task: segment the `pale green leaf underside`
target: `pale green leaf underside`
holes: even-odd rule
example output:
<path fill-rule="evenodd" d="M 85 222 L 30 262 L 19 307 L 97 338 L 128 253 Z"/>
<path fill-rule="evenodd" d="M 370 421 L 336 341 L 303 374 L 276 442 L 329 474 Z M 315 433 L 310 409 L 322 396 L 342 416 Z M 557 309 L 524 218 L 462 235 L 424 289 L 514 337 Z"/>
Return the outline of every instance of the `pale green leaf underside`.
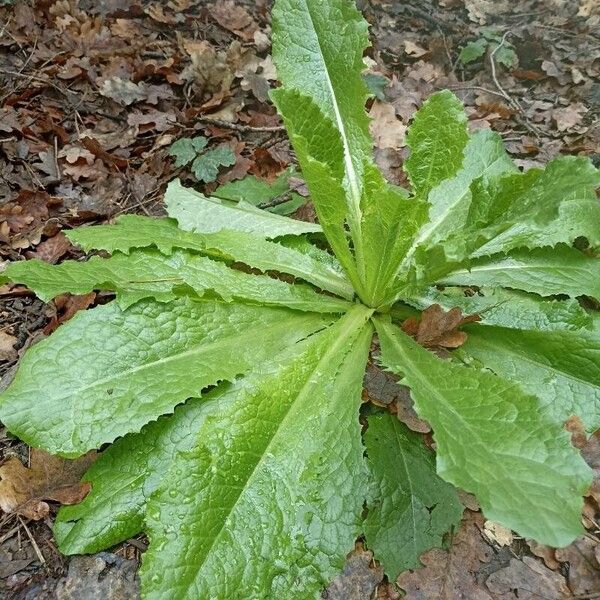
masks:
<path fill-rule="evenodd" d="M 87 251 L 99 249 L 114 252 L 128 253 L 134 248 L 157 247 L 163 254 L 172 254 L 175 248 L 191 250 L 219 259 L 236 261 L 264 271 L 276 271 L 293 275 L 347 299 L 351 299 L 354 292 L 349 282 L 341 272 L 341 268 L 333 256 L 311 245 L 302 238 L 294 236 L 274 242 L 266 240 L 256 234 L 234 231 L 223 231 L 207 234 L 199 234 L 179 229 L 173 219 L 155 219 L 133 215 L 122 215 L 115 224 L 80 228 L 67 232 L 69 239 Z"/>
<path fill-rule="evenodd" d="M 188 288 L 200 296 L 210 291 L 229 303 L 234 300 L 248 301 L 271 306 L 285 306 L 299 310 L 318 312 L 345 312 L 351 304 L 341 300 L 320 294 L 308 286 L 299 284 L 294 285 L 262 275 L 254 275 L 235 270 L 222 263 L 206 257 L 178 251 L 167 257 L 154 250 L 145 249 L 132 252 L 128 255 L 118 253 L 107 259 L 95 257 L 85 262 L 67 261 L 55 266 L 38 260 L 24 261 L 10 264 L 4 273 L 10 280 L 27 285 L 43 300 L 47 301 L 62 293 L 84 294 L 94 290 L 114 290 L 119 303 L 124 309 L 143 298 L 152 298 L 165 302 L 185 293 Z"/>
<path fill-rule="evenodd" d="M 360 516 L 366 491 L 366 477 L 358 418 L 363 374 L 372 333 L 367 321 L 371 311 L 357 306 L 335 325 L 253 372 L 248 384 L 233 391 L 232 405 L 205 421 L 198 434 L 196 448 L 180 454 L 149 503 L 147 521 L 151 544 L 143 559 L 141 575 L 147 599 L 163 600 L 166 588 L 171 600 L 207 598 L 256 600 L 266 598 L 318 599 L 321 589 L 340 568 L 360 529 Z"/>
<path fill-rule="evenodd" d="M 584 295 L 600 298 L 600 260 L 585 255 L 577 250 L 563 246 L 550 249 L 541 249 L 513 251 L 507 256 L 484 258 L 473 261 L 469 269 L 458 270 L 445 276 L 440 283 L 455 285 L 498 286 L 523 290 L 545 296 L 564 294 L 574 297 Z"/>
<path fill-rule="evenodd" d="M 321 226 L 300 221 L 259 209 L 245 202 L 241 201 L 235 205 L 222 201 L 217 198 L 208 198 L 199 192 L 182 186 L 179 180 L 175 180 L 169 183 L 165 195 L 165 201 L 169 216 L 177 220 L 179 227 L 184 230 L 200 233 L 211 233 L 225 230 L 242 231 L 258 234 L 266 238 L 274 238 L 286 235 L 296 235 L 321 231 Z"/>
<path fill-rule="evenodd" d="M 520 291 L 497 288 L 481 288 L 476 294 L 465 295 L 465 288 L 457 287 L 448 287 L 441 291 L 431 287 L 420 295 L 412 297 L 406 301 L 422 311 L 432 304 L 438 304 L 447 311 L 458 306 L 465 315 L 479 315 L 483 324 L 519 329 L 546 331 L 563 330 L 576 330 L 591 327 L 592 320 L 590 315 L 584 310 L 576 299 L 561 300 L 543 299 L 538 296 Z"/>
<path fill-rule="evenodd" d="M 0 419 L 11 431 L 29 444 L 63 456 L 77 456 L 127 433 L 138 431 L 144 424 L 172 411 L 176 405 L 197 394 L 204 388 L 245 372 L 259 360 L 268 358 L 273 341 L 279 344 L 283 336 L 292 343 L 325 326 L 332 318 L 280 309 L 203 301 L 198 302 L 183 298 L 166 304 L 144 299 L 124 312 L 113 303 L 80 313 L 53 334 L 30 349 L 24 357 L 14 380 L 0 398 Z"/>
<path fill-rule="evenodd" d="M 600 334 L 592 331 L 557 331 L 551 332 L 511 330 L 499 327 L 468 327 L 468 342 L 463 348 L 465 353 L 476 358 L 499 375 L 518 382 L 524 390 L 539 397 L 549 416 L 560 426 L 572 415 L 580 417 L 589 433 L 600 428 Z"/>
<path fill-rule="evenodd" d="M 368 508 L 368 515 L 364 525 L 364 532 L 368 548 L 374 551 L 375 558 L 382 564 L 390 580 L 395 580 L 402 571 L 422 566 L 418 557 L 426 551 L 441 544 L 443 535 L 460 522 L 463 510 L 455 489 L 435 473 L 435 454 L 425 447 L 423 437 L 411 431 L 394 416 L 389 413 L 379 413 L 368 417 L 368 428 L 364 436 L 371 476 L 375 486 L 375 495 Z"/>
<path fill-rule="evenodd" d="M 383 364 L 404 377 L 402 382 L 410 387 L 417 412 L 433 426 L 437 449 L 437 471 L 444 479 L 476 495 L 487 518 L 499 522 L 523 535 L 552 546 L 565 546 L 583 531 L 581 523 L 582 497 L 591 481 L 591 470 L 571 445 L 568 433 L 545 415 L 538 399 L 525 393 L 516 385 L 491 373 L 444 361 L 422 347 L 388 321 L 379 318 L 375 320 L 381 344 Z"/>

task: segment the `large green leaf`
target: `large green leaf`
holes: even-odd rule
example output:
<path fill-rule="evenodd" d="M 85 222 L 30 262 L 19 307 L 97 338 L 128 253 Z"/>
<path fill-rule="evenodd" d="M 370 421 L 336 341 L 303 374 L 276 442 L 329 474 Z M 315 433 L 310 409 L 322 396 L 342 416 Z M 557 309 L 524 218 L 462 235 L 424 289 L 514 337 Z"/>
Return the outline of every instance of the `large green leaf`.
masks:
<path fill-rule="evenodd" d="M 196 251 L 215 258 L 240 262 L 263 271 L 277 271 L 294 275 L 326 290 L 348 299 L 353 297 L 353 289 L 341 272 L 341 268 L 333 256 L 313 246 L 299 236 L 292 236 L 274 242 L 266 240 L 255 234 L 236 231 L 224 231 L 208 234 L 199 234 L 181 230 L 173 219 L 156 219 L 133 215 L 122 215 L 115 224 L 80 228 L 66 232 L 69 239 L 87 251 L 101 249 L 112 253 L 116 251 L 127 253 L 133 248 L 157 247 L 163 254 L 172 254 L 174 247 Z"/>
<path fill-rule="evenodd" d="M 347 211 L 352 210 L 348 203 L 348 193 L 342 183 L 344 179 L 344 151 L 341 137 L 333 122 L 324 114 L 314 100 L 294 90 L 279 88 L 272 93 L 272 97 L 278 109 L 282 115 L 302 169 L 303 176 L 308 186 L 320 222 L 333 250 L 360 292 L 361 285 L 345 229 L 346 221 L 350 221 L 350 230 L 358 258 L 360 259 L 362 236 L 360 229 L 360 215 L 350 219 Z M 356 210 L 360 212 L 360 196 Z"/>
<path fill-rule="evenodd" d="M 100 455 L 82 479 L 91 483 L 92 489 L 82 503 L 61 507 L 54 524 L 54 535 L 61 551 L 66 554 L 94 553 L 110 547 L 137 534 L 142 531 L 146 505 L 151 494 L 158 486 L 178 452 L 190 450 L 195 445 L 198 431 L 208 415 L 217 413 L 225 407 L 230 396 L 222 392 L 233 386 L 241 385 L 242 379 L 232 384 L 225 382 L 201 399 L 195 398 L 175 408 L 174 414 L 165 416 L 144 426 L 140 432 L 129 434 L 119 439 Z"/>
<path fill-rule="evenodd" d="M 413 192 L 417 197 L 427 199 L 430 191 L 446 179 L 455 176 L 463 163 L 463 151 L 468 141 L 467 126 L 467 118 L 462 104 L 454 94 L 446 89 L 429 97 L 415 116 L 407 134 L 407 143 L 411 152 L 405 163 L 405 168 L 412 186 Z"/>
<path fill-rule="evenodd" d="M 339 134 L 343 149 L 343 161 L 346 184 L 354 210 L 359 211 L 363 164 L 371 160 L 372 146 L 364 105 L 369 94 L 361 75 L 364 66 L 362 60 L 363 51 L 369 44 L 367 23 L 351 2 L 344 0 L 331 0 L 327 2 L 316 0 L 279 0 L 274 7 L 272 14 L 273 28 L 273 58 L 276 65 L 279 78 L 286 90 L 295 90 L 312 99 L 321 112 L 333 123 Z M 318 161 L 309 144 L 308 152 Z"/>
<path fill-rule="evenodd" d="M 183 298 L 164 304 L 145 299 L 124 312 L 114 303 L 79 313 L 50 337 L 31 348 L 21 361 L 16 377 L 0 398 L 0 419 L 12 432 L 31 445 L 68 457 L 77 456 L 127 433 L 138 431 L 144 424 L 172 411 L 176 405 L 197 394 L 205 387 L 234 377 L 248 370 L 261 357 L 263 361 L 269 356 L 273 341 L 279 344 L 283 335 L 292 343 L 325 326 L 332 318 L 280 309 L 214 302 L 198 302 Z"/>
<path fill-rule="evenodd" d="M 169 216 L 176 219 L 181 229 L 201 233 L 210 233 L 225 230 L 244 231 L 258 234 L 266 238 L 274 238 L 285 235 L 296 235 L 305 233 L 321 231 L 321 227 L 315 224 L 294 220 L 290 218 L 259 209 L 246 202 L 241 201 L 234 205 L 216 198 L 208 198 L 199 192 L 190 188 L 183 187 L 178 179 L 169 183 L 165 195 L 165 201 Z"/>
<path fill-rule="evenodd" d="M 47 301 L 61 293 L 83 294 L 95 289 L 116 291 L 119 304 L 125 308 L 143 298 L 151 297 L 160 301 L 167 301 L 177 297 L 177 289 L 187 286 L 201 297 L 205 292 L 213 292 L 226 301 L 239 300 L 274 306 L 285 306 L 299 310 L 318 312 L 344 312 L 350 306 L 348 302 L 320 294 L 308 286 L 300 284 L 294 285 L 262 275 L 254 275 L 235 270 L 222 263 L 206 257 L 178 251 L 167 257 L 154 250 L 145 249 L 132 252 L 128 255 L 118 253 L 107 259 L 95 257 L 86 262 L 68 261 L 55 266 L 38 260 L 23 261 L 10 264 L 4 273 L 10 280 L 27 285 L 42 299 Z"/>
<path fill-rule="evenodd" d="M 543 299 L 538 296 L 519 291 L 496 288 L 482 288 L 474 294 L 465 295 L 465 288 L 455 287 L 448 287 L 441 291 L 436 288 L 431 288 L 405 301 L 422 311 L 433 304 L 438 304 L 447 311 L 455 307 L 460 308 L 465 315 L 479 314 L 482 323 L 517 329 L 548 331 L 559 330 L 574 330 L 591 328 L 592 320 L 590 314 L 585 311 L 576 299 L 559 300 Z"/>
<path fill-rule="evenodd" d="M 524 393 L 518 385 L 491 373 L 442 360 L 418 344 L 388 320 L 376 318 L 376 325 L 382 347 L 382 362 L 394 372 L 403 376 L 402 383 L 410 387 L 417 413 L 432 424 L 437 448 L 437 471 L 444 479 L 476 495 L 487 517 L 538 541 L 553 546 L 566 546 L 583 531 L 580 519 L 583 504 L 582 497 L 591 482 L 591 470 L 572 445 L 568 433 L 548 417 L 536 397 Z"/>
<path fill-rule="evenodd" d="M 320 590 L 341 567 L 360 530 L 360 518 L 366 490 L 366 475 L 358 418 L 363 374 L 371 338 L 371 326 L 365 323 L 372 312 L 358 305 L 329 330 L 311 338 L 283 357 L 279 357 L 252 373 L 252 383 L 238 391 L 231 405 L 202 424 L 195 449 L 180 454 L 149 503 L 147 520 L 150 546 L 143 559 L 141 575 L 147 599 L 164 599 L 167 592 L 170 600 L 206 598 L 233 599 L 286 598 L 317 598 Z"/>
<path fill-rule="evenodd" d="M 589 432 L 600 428 L 600 334 L 590 331 L 543 331 L 518 331 L 500 327 L 474 326 L 468 328 L 469 337 L 463 352 L 476 358 L 498 374 L 514 381 L 518 381 L 524 390 L 539 397 L 548 414 L 560 426 L 572 415 L 579 416 Z"/>
<path fill-rule="evenodd" d="M 425 447 L 423 437 L 411 431 L 390 413 L 379 413 L 369 416 L 365 440 L 370 470 L 376 491 L 375 496 L 369 505 L 369 510 L 364 529 L 367 545 L 374 551 L 376 559 L 383 565 L 390 580 L 395 580 L 402 571 L 421 566 L 419 556 L 433 547 L 441 545 L 443 535 L 460 521 L 463 510 L 455 489 L 435 474 L 435 455 Z"/>
<path fill-rule="evenodd" d="M 544 296 L 563 294 L 573 296 L 588 295 L 595 298 L 600 298 L 600 260 L 586 255 L 574 249 L 564 246 L 559 246 L 552 249 L 516 250 L 505 256 L 478 259 L 472 262 L 469 269 L 457 270 L 443 277 L 440 283 L 455 285 L 500 286 L 532 292 Z"/>

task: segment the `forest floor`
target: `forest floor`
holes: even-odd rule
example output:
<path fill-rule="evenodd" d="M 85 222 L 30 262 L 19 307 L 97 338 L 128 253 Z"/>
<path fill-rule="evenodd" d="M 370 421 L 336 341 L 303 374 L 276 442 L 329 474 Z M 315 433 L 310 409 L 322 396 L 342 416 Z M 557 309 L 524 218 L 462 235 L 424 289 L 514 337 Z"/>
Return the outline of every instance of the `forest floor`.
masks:
<path fill-rule="evenodd" d="M 212 146 L 227 146 L 235 154 L 235 164 L 219 168 L 217 179 L 199 187 L 209 194 L 219 185 L 251 175 L 271 183 L 295 161 L 267 93 L 277 79 L 270 57 L 269 1 L 265 0 L 38 0 L 0 0 L 0 259 L 4 261 L 36 257 L 54 263 L 81 255 L 60 231 L 76 225 L 106 222 L 123 213 L 163 214 L 162 197 L 166 183 L 176 176 L 199 186 L 189 168 L 177 167 L 168 150 L 178 138 L 205 135 Z M 594 0 L 445 0 L 405 1 L 363 0 L 358 3 L 371 25 L 372 47 L 368 53 L 369 78 L 377 96 L 369 105 L 378 162 L 391 182 L 404 185 L 405 132 L 411 116 L 430 92 L 449 87 L 465 102 L 471 128 L 490 126 L 501 134 L 510 153 L 524 169 L 540 165 L 559 153 L 585 154 L 600 162 L 600 5 Z M 485 519 L 473 498 L 463 495 L 466 509 L 462 525 L 445 547 L 423 555 L 424 568 L 403 573 L 396 582 L 388 582 L 370 554 L 357 545 L 344 571 L 322 595 L 331 600 L 405 597 L 414 600 L 525 600 L 600 599 L 600 486 L 597 481 L 582 516 L 588 532 L 566 549 L 555 550 L 521 538 Z M 93 557 L 61 557 L 50 530 L 57 505 L 50 500 L 57 485 L 68 486 L 75 475 L 49 460 L 32 464 L 30 449 L 0 428 L 0 473 L 36 511 L 0 512 L 0 597 L 10 600 L 79 599 L 113 600 L 139 597 L 136 570 L 147 541 L 141 536 Z M 23 287 L 1 286 L 0 291 L 0 374 L 6 384 L 24 350 L 81 310 L 99 301 L 95 294 L 60 297 L 45 305 Z M 403 391 L 383 373 L 371 368 L 365 381 L 366 397 L 378 403 L 396 403 L 404 421 L 411 427 L 422 430 Z M 600 480 L 600 439 L 594 436 L 583 451 Z M 315 218 L 308 203 L 295 212 L 298 218 Z M 300 179 L 288 182 L 299 195 L 307 195 Z"/>

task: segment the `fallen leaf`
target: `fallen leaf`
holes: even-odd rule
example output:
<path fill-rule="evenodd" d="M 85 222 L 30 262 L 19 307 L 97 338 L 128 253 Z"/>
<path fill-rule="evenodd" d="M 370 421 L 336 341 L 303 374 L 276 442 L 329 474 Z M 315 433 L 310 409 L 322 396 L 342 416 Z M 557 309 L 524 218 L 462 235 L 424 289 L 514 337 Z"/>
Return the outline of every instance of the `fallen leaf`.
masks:
<path fill-rule="evenodd" d="M 104 80 L 99 90 L 100 94 L 113 100 L 116 102 L 125 106 L 144 100 L 146 97 L 143 87 L 131 81 L 116 76 Z"/>
<path fill-rule="evenodd" d="M 417 44 L 409 40 L 404 40 L 403 42 L 406 54 L 407 54 L 415 58 L 419 58 L 428 53 L 428 51 Z"/>
<path fill-rule="evenodd" d="M 584 115 L 588 112 L 588 108 L 582 103 L 571 103 L 569 106 L 561 108 L 555 108 L 552 112 L 552 117 L 556 124 L 558 130 L 562 132 L 572 128 L 576 125 L 580 124 Z"/>
<path fill-rule="evenodd" d="M 422 312 L 420 320 L 415 317 L 411 317 L 403 322 L 402 327 L 403 331 L 415 338 L 418 343 L 428 348 L 457 348 L 464 344 L 467 338 L 467 333 L 457 330 L 462 325 L 481 320 L 478 315 L 463 316 L 462 312 L 458 307 L 446 312 L 439 304 L 433 304 Z"/>
<path fill-rule="evenodd" d="M 0 508 L 7 513 L 15 513 L 34 520 L 45 518 L 49 513 L 49 506 L 46 501 L 52 501 L 64 504 L 74 504 L 82 501 L 91 489 L 91 484 L 79 481 L 96 457 L 95 450 L 82 457 L 72 461 L 53 456 L 41 450 L 32 448 L 30 458 L 30 467 L 25 467 L 18 458 L 14 457 L 7 460 L 0 468 Z"/>
<path fill-rule="evenodd" d="M 257 25 L 247 10 L 232 0 L 220 0 L 212 5 L 210 10 L 210 14 L 217 22 L 222 27 L 234 33 L 242 38 L 246 41 L 253 41 L 255 32 L 259 29 Z"/>
<path fill-rule="evenodd" d="M 15 359 L 17 355 L 17 353 L 13 346 L 17 343 L 17 338 L 5 331 L 0 331 L 0 361 L 11 361 Z"/>
<path fill-rule="evenodd" d="M 342 573 L 335 577 L 325 592 L 327 600 L 363 600 L 372 597 L 373 592 L 382 581 L 384 574 L 382 568 L 374 566 L 373 561 L 373 554 L 369 551 L 365 551 L 359 543 L 356 549 L 348 555 L 344 568 Z"/>
<path fill-rule="evenodd" d="M 515 539 L 511 530 L 493 521 L 487 520 L 484 525 L 483 533 L 489 541 L 500 546 L 510 546 Z"/>
<path fill-rule="evenodd" d="M 555 553 L 556 549 L 542 544 L 537 543 L 535 540 L 529 539 L 528 538 L 527 543 L 532 553 L 536 556 L 543 559 L 544 562 L 548 568 L 555 570 L 560 567 L 560 563 L 556 560 Z"/>
<path fill-rule="evenodd" d="M 537 600 L 565 600 L 571 596 L 564 577 L 560 574 L 549 569 L 531 557 L 526 556 L 521 560 L 511 559 L 508 566 L 493 573 L 487 578 L 486 583 L 488 590 L 494 594 L 494 600 Z"/>
<path fill-rule="evenodd" d="M 67 237 L 61 232 L 49 238 L 37 245 L 35 252 L 32 252 L 28 258 L 36 258 L 52 264 L 56 263 L 72 246 Z"/>
<path fill-rule="evenodd" d="M 58 296 L 53 300 L 49 314 L 50 318 L 49 323 L 45 326 L 43 331 L 45 335 L 48 335 L 57 329 L 59 325 L 71 319 L 78 311 L 86 309 L 96 300 L 96 292 L 91 292 L 84 295 L 63 294 Z"/>
<path fill-rule="evenodd" d="M 370 124 L 370 129 L 373 136 L 376 147 L 382 149 L 397 149 L 406 145 L 405 136 L 407 128 L 396 116 L 394 105 L 376 100 L 373 104 L 369 114 L 372 120 Z"/>
<path fill-rule="evenodd" d="M 479 513 L 466 511 L 460 528 L 455 536 L 450 550 L 434 549 L 420 556 L 424 567 L 413 571 L 406 571 L 399 576 L 397 583 L 406 593 L 406 600 L 497 600 L 488 593 L 480 582 L 480 571 L 483 563 L 489 562 L 494 552 L 481 536 L 480 529 L 483 525 L 483 516 Z"/>
<path fill-rule="evenodd" d="M 585 536 L 581 536 L 571 544 L 565 548 L 560 548 L 555 551 L 556 559 L 561 562 L 568 562 L 569 566 L 567 579 L 567 583 L 570 590 L 574 595 L 581 596 L 600 591 L 600 567 L 596 561 L 595 550 L 598 545 L 595 541 Z"/>

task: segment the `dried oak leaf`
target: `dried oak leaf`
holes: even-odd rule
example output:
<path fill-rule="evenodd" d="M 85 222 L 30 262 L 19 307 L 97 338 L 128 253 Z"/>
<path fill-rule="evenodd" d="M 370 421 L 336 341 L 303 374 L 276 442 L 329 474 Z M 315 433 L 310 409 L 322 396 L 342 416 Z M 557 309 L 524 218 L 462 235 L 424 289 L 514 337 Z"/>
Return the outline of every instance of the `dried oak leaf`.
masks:
<path fill-rule="evenodd" d="M 43 241 L 36 247 L 36 251 L 31 253 L 31 258 L 37 258 L 49 263 L 54 264 L 73 247 L 64 233 L 60 232 L 58 234 Z"/>
<path fill-rule="evenodd" d="M 31 451 L 31 464 L 29 468 L 24 466 L 16 457 L 11 458 L 0 467 L 0 508 L 7 513 L 15 513 L 34 520 L 42 519 L 49 514 L 49 506 L 46 501 L 52 501 L 64 504 L 74 504 L 82 501 L 91 489 L 91 484 L 79 481 L 96 457 L 95 451 L 75 460 L 68 460 L 53 456 L 33 447 Z"/>
<path fill-rule="evenodd" d="M 420 344 L 427 348 L 457 348 L 464 344 L 467 338 L 467 333 L 457 330 L 462 325 L 480 320 L 479 315 L 472 315 L 464 316 L 459 308 L 454 308 L 446 312 L 439 304 L 433 304 L 422 312 L 420 320 L 415 317 L 411 317 L 405 320 L 402 325 L 403 331 L 413 337 Z"/>
<path fill-rule="evenodd" d="M 490 561 L 493 555 L 492 549 L 485 541 L 480 533 L 484 520 L 482 514 L 466 511 L 461 527 L 454 538 L 453 544 L 449 551 L 438 549 L 430 550 L 421 557 L 423 568 L 402 573 L 396 582 L 406 593 L 405 598 L 415 600 L 496 600 L 479 582 L 482 564 Z"/>

